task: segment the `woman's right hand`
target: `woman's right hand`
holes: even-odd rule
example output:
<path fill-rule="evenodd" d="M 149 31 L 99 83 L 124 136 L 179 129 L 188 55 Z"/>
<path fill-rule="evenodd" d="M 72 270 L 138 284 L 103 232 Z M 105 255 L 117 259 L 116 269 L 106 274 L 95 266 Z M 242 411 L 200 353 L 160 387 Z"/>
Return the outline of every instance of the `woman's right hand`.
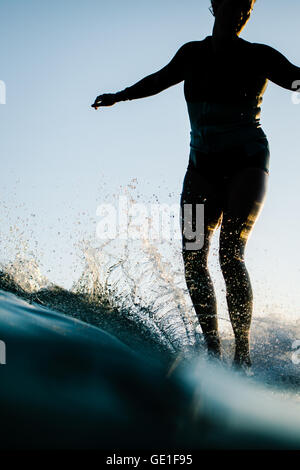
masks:
<path fill-rule="evenodd" d="M 104 94 L 97 96 L 94 103 L 91 106 L 97 110 L 99 108 L 97 107 L 106 106 L 110 106 L 114 105 L 117 101 L 116 96 L 114 93 L 109 93 L 111 94 Z"/>

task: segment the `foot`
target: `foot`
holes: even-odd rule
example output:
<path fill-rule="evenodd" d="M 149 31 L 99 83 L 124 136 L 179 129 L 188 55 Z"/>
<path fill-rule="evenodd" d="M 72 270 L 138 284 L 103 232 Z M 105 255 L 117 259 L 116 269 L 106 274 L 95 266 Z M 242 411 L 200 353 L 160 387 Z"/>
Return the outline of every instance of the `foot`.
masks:
<path fill-rule="evenodd" d="M 254 374 L 251 368 L 252 364 L 249 351 L 245 354 L 240 355 L 236 353 L 234 358 L 233 365 L 234 369 L 238 371 L 239 372 L 241 372 L 247 376 L 253 376 Z"/>
<path fill-rule="evenodd" d="M 215 359 L 221 360 L 222 359 L 221 348 L 220 338 L 219 337 L 215 335 L 211 336 L 210 335 L 205 338 L 207 349 L 208 354 L 210 358 Z"/>

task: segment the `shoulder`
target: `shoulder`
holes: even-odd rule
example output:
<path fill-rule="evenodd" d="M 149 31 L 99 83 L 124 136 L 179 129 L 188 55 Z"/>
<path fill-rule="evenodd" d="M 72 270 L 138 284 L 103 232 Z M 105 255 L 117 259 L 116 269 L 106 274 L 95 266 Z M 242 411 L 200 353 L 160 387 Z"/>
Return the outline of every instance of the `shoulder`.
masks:
<path fill-rule="evenodd" d="M 247 50 L 249 55 L 258 63 L 265 67 L 281 61 L 286 60 L 283 54 L 274 48 L 268 45 L 261 43 L 251 42 L 241 39 L 241 43 Z"/>
<path fill-rule="evenodd" d="M 245 41 L 243 42 L 247 43 L 248 47 L 252 49 L 252 51 L 263 58 L 269 58 L 274 57 L 281 54 L 281 53 L 274 48 L 268 45 L 261 43 L 257 43 Z"/>
<path fill-rule="evenodd" d="M 180 47 L 178 51 L 179 52 L 180 51 L 183 53 L 191 53 L 195 51 L 201 50 L 208 42 L 210 37 L 208 36 L 202 40 L 195 41 L 191 41 L 187 42 Z"/>

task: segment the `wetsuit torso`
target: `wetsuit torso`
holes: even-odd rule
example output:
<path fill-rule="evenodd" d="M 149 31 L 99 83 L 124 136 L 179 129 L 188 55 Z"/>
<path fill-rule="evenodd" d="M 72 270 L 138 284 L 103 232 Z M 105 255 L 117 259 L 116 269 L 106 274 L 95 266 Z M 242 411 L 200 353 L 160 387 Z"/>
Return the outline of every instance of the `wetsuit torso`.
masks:
<path fill-rule="evenodd" d="M 232 40 L 217 52 L 213 48 L 212 37 L 208 36 L 203 41 L 192 41 L 185 44 L 179 49 L 171 61 L 164 68 L 133 85 L 118 93 L 118 100 L 130 100 L 153 95 L 184 80 L 184 93 L 187 104 L 191 126 L 190 161 L 196 168 L 200 155 L 218 153 L 242 146 L 246 156 L 254 155 L 261 150 L 265 149 L 265 156 L 260 164 L 268 172 L 268 160 L 269 156 L 267 139 L 260 125 L 260 118 L 262 98 L 269 79 L 275 83 L 289 90 L 295 89 L 294 82 L 300 79 L 300 69 L 292 64 L 280 53 L 271 47 L 261 44 L 251 43 L 238 37 Z"/>

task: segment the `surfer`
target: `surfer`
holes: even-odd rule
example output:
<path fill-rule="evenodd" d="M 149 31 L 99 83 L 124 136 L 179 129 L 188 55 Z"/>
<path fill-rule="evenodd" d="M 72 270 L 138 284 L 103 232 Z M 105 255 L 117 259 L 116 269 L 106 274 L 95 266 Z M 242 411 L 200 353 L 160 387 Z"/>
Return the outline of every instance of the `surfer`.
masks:
<path fill-rule="evenodd" d="M 122 91 L 99 95 L 92 106 L 96 109 L 102 106 L 110 106 L 118 102 L 152 96 L 184 80 L 184 90 L 191 126 L 191 134 L 189 160 L 181 192 L 182 222 L 182 249 L 186 282 L 210 355 L 221 358 L 220 338 L 218 328 L 216 301 L 213 284 L 207 266 L 208 254 L 212 236 L 216 229 L 220 226 L 219 253 L 220 264 L 226 287 L 226 300 L 235 338 L 235 348 L 234 365 L 246 370 L 251 367 L 250 348 L 250 328 L 253 306 L 253 295 L 248 272 L 245 265 L 245 248 L 250 234 L 264 204 L 269 174 L 269 147 L 267 138 L 260 125 L 260 117 L 262 98 L 269 80 L 288 90 L 295 90 L 295 82 L 300 79 L 300 69 L 272 47 L 262 44 L 249 42 L 239 37 L 249 19 L 256 0 L 212 0 L 210 9 L 215 18 L 212 35 L 202 40 L 184 43 L 166 66 Z M 187 237 L 186 222 L 195 229 L 196 215 L 196 204 L 204 204 L 204 224 L 203 245 L 198 247 Z M 192 221 L 185 220 L 185 204 L 191 204 L 193 208 Z"/>

